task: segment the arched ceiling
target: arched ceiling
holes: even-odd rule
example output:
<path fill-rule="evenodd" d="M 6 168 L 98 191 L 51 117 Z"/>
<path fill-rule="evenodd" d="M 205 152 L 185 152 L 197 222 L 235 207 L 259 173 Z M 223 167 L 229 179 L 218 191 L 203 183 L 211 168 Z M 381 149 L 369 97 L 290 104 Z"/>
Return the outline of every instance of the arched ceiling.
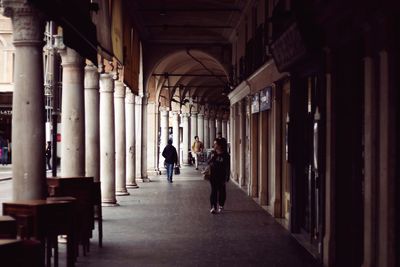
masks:
<path fill-rule="evenodd" d="M 149 83 L 154 85 L 153 92 L 157 94 L 160 99 L 166 100 L 165 104 L 169 105 L 169 101 L 178 101 L 182 104 L 189 102 L 193 102 L 201 104 L 225 105 L 229 104 L 228 98 L 224 93 L 229 80 L 227 72 L 219 62 L 209 55 L 201 51 L 195 50 L 186 50 L 177 52 L 169 55 L 162 59 L 152 72 L 151 79 L 154 79 L 154 83 Z"/>
<path fill-rule="evenodd" d="M 165 105 L 170 105 L 171 101 L 178 101 L 183 104 L 189 101 L 203 104 L 207 103 L 213 105 L 229 105 L 226 90 L 229 80 L 229 72 L 228 67 L 231 63 L 231 48 L 229 39 L 233 33 L 244 8 L 248 1 L 242 0 L 138 0 L 134 1 L 127 1 L 128 7 L 142 38 L 144 45 L 145 55 L 155 57 L 155 53 L 160 55 L 155 61 L 146 65 L 147 85 L 146 90 Z M 168 50 L 172 47 L 178 47 L 174 51 Z M 217 56 L 214 51 L 220 51 Z M 170 52 L 161 53 L 165 50 Z"/>
<path fill-rule="evenodd" d="M 247 1 L 243 0 L 137 0 L 133 1 L 127 1 L 133 13 L 135 21 L 141 31 L 141 35 L 147 42 L 190 43 L 228 42 L 229 37 L 236 25 L 242 11 Z"/>

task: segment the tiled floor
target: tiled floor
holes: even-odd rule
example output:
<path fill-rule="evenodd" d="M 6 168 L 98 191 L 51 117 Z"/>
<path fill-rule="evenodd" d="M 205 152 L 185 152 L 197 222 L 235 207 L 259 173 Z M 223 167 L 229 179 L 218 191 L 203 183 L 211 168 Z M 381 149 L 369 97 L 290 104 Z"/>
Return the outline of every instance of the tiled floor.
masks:
<path fill-rule="evenodd" d="M 174 183 L 168 184 L 165 176 L 151 177 L 152 183 L 139 183 L 140 189 L 129 189 L 130 196 L 118 197 L 119 207 L 103 207 L 104 225 L 104 248 L 99 248 L 97 244 L 97 228 L 91 243 L 91 250 L 87 256 L 79 256 L 76 266 L 112 267 L 117 266 L 188 266 L 192 267 L 199 266 L 297 266 L 319 266 L 315 261 L 291 236 L 288 232 L 241 190 L 230 182 L 227 186 L 227 195 L 226 210 L 221 214 L 213 215 L 209 213 L 209 198 L 210 188 L 209 183 L 201 179 L 200 172 L 190 167 L 182 170 L 181 174 L 174 177 Z M 60 245 L 60 266 L 64 266 L 63 253 L 64 245 Z M 0 188 L 8 185 L 10 181 L 0 182 Z"/>
<path fill-rule="evenodd" d="M 113 207 L 103 208 L 104 218 L 104 247 L 100 250 L 96 244 L 97 236 L 92 239 L 92 249 L 88 256 L 78 258 L 77 266 L 192 266 L 318 266 L 313 259 L 290 235 L 287 231 L 253 201 L 232 183 L 228 183 L 226 209 L 223 214 L 213 215 L 209 213 L 209 199 L 210 187 L 193 168 L 182 169 L 181 175 L 175 176 L 173 184 L 167 183 L 165 176 L 153 177 L 151 183 L 139 183 L 140 189 L 129 190 L 132 195 L 118 198 L 119 207 Z"/>

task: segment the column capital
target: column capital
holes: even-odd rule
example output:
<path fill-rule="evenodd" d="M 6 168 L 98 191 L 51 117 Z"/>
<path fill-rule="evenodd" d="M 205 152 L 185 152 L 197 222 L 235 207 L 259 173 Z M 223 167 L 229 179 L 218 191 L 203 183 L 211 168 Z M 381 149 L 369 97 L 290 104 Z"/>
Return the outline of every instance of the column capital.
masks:
<path fill-rule="evenodd" d="M 137 96 L 136 94 L 135 99 L 135 104 L 138 105 L 142 105 L 142 101 L 143 103 L 142 98 L 141 96 Z"/>
<path fill-rule="evenodd" d="M 198 118 L 204 118 L 204 114 L 200 113 L 196 116 L 198 116 Z"/>
<path fill-rule="evenodd" d="M 114 80 L 112 79 L 113 75 L 109 73 L 101 73 L 100 76 L 100 93 L 113 93 L 114 91 Z"/>
<path fill-rule="evenodd" d="M 29 43 L 36 43 L 41 45 L 45 42 L 43 41 L 44 29 L 44 17 L 42 13 L 37 9 L 27 0 L 2 0 L 3 15 L 12 19 L 13 35 L 14 45 L 16 46 L 23 45 L 28 42 Z"/>
<path fill-rule="evenodd" d="M 168 116 L 169 114 L 169 110 L 167 109 L 161 109 L 160 107 L 160 111 L 159 109 L 161 115 L 164 116 Z"/>
<path fill-rule="evenodd" d="M 60 53 L 62 64 L 60 64 L 64 67 L 83 67 L 84 60 L 83 59 L 80 55 L 81 54 L 77 53 L 74 49 L 67 47 L 65 49 L 59 50 L 59 55 Z"/>
<path fill-rule="evenodd" d="M 125 94 L 126 90 L 124 84 L 122 82 L 118 81 L 114 81 L 114 97 L 117 98 L 125 98 Z"/>
<path fill-rule="evenodd" d="M 181 116 L 186 119 L 190 118 L 189 117 L 189 113 L 182 113 Z"/>
<path fill-rule="evenodd" d="M 135 104 L 135 96 L 132 92 L 129 87 L 125 87 L 125 103 L 130 104 Z"/>
<path fill-rule="evenodd" d="M 85 90 L 99 90 L 99 74 L 96 67 L 92 64 L 87 64 L 84 69 L 85 72 L 84 85 Z"/>

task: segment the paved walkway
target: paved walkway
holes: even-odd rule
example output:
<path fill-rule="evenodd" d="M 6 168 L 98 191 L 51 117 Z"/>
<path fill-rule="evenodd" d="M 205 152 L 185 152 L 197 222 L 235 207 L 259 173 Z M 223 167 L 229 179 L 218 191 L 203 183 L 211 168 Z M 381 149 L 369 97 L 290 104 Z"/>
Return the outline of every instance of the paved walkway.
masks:
<path fill-rule="evenodd" d="M 11 179 L 12 170 L 10 169 L 12 169 L 12 165 L 8 164 L 10 165 L 0 165 L 0 181 L 8 179 Z"/>
<path fill-rule="evenodd" d="M 232 182 L 228 183 L 226 209 L 222 214 L 213 215 L 209 213 L 209 198 L 210 188 L 209 183 L 201 179 L 200 172 L 190 168 L 182 169 L 182 174 L 174 177 L 174 184 L 167 183 L 165 176 L 152 177 L 152 183 L 139 183 L 140 188 L 129 190 L 130 196 L 118 197 L 119 207 L 103 207 L 104 225 L 104 247 L 100 249 L 97 244 L 97 228 L 91 243 L 91 252 L 85 257 L 80 255 L 76 266 L 94 266 L 98 267 L 107 266 L 138 266 L 142 267 L 151 266 L 208 266 L 241 266 L 318 266 L 315 261 L 291 236 L 288 232 L 241 190 L 236 187 Z M 11 181 L 0 182 L 0 188 L 9 185 Z"/>

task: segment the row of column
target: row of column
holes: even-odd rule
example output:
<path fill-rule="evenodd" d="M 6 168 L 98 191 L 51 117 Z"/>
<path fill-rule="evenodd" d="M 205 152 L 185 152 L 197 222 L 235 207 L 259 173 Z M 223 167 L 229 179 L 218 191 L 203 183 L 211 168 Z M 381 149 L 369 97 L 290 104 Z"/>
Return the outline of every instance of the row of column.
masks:
<path fill-rule="evenodd" d="M 86 139 L 92 138 L 94 141 L 87 145 L 87 152 L 94 150 L 90 153 L 87 153 L 88 157 L 92 155 L 100 155 L 98 159 L 92 158 L 93 162 L 86 163 L 86 176 L 93 176 L 97 181 L 101 176 L 101 183 L 102 199 L 103 205 L 112 206 L 117 205 L 116 196 L 129 195 L 127 188 L 138 188 L 136 181 L 136 175 L 141 176 L 141 172 L 136 172 L 136 165 L 139 169 L 142 162 L 136 160 L 136 154 L 142 152 L 137 150 L 142 146 L 136 144 L 142 140 L 135 138 L 137 134 L 137 122 L 140 122 L 140 118 L 135 117 L 136 109 L 135 105 L 137 97 L 120 81 L 114 79 L 113 74 L 107 73 L 97 74 L 97 69 L 93 66 L 87 66 L 85 70 L 85 93 L 91 94 L 91 98 L 86 99 L 94 103 L 99 103 L 98 107 L 91 108 L 90 104 L 86 106 L 87 121 L 99 121 L 98 127 L 99 134 L 86 135 Z M 92 129 L 91 125 L 87 123 L 86 128 L 88 132 Z M 95 86 L 86 87 L 89 84 L 93 84 Z M 65 134 L 63 130 L 62 135 Z"/>
<path fill-rule="evenodd" d="M 135 97 L 129 88 L 114 78 L 112 73 L 103 73 L 99 75 L 96 67 L 89 63 L 83 71 L 83 59 L 73 49 L 67 48 L 62 54 L 63 78 L 62 111 L 61 123 L 62 127 L 61 158 L 61 177 L 89 176 L 94 178 L 95 183 L 101 180 L 102 201 L 103 205 L 117 206 L 116 195 L 129 195 L 126 187 L 138 188 L 135 177 L 136 154 L 135 125 Z"/>
<path fill-rule="evenodd" d="M 216 137 L 216 132 L 221 132 L 224 137 L 227 137 L 227 120 L 216 119 L 212 117 L 204 116 L 204 114 L 192 113 L 185 113 L 179 114 L 179 112 L 173 112 L 172 116 L 173 138 L 173 143 L 177 150 L 180 151 L 180 140 L 182 140 L 182 147 L 183 153 L 181 161 L 184 165 L 188 163 L 188 153 L 191 149 L 191 145 L 194 141 L 195 136 L 199 136 L 200 141 L 202 141 L 206 148 L 211 148 L 213 144 L 213 141 Z M 160 113 L 160 154 L 167 143 L 169 136 L 169 111 L 161 108 Z M 183 129 L 182 134 L 183 134 L 182 139 L 180 137 L 179 124 L 179 117 L 181 117 L 181 125 Z M 159 161 L 159 169 L 162 164 L 162 160 Z M 163 158 L 159 154 L 159 159 Z"/>
<path fill-rule="evenodd" d="M 195 136 L 199 136 L 199 140 L 203 142 L 206 148 L 212 148 L 213 144 L 213 141 L 216 137 L 217 133 L 221 133 L 223 137 L 228 138 L 228 120 L 224 118 L 219 117 L 215 118 L 215 117 L 206 116 L 203 114 L 191 113 L 190 115 L 186 113 L 186 116 L 190 117 L 190 142 L 193 142 Z"/>
<path fill-rule="evenodd" d="M 61 141 L 61 177 L 73 177 L 92 176 L 97 183 L 101 180 L 102 200 L 104 204 L 116 205 L 116 194 L 124 195 L 128 194 L 127 187 L 137 188 L 135 177 L 143 176 L 140 159 L 137 169 L 136 152 L 142 153 L 140 140 L 134 140 L 137 134 L 141 139 L 141 132 L 137 129 L 135 121 L 141 124 L 141 117 L 135 118 L 136 98 L 123 83 L 113 79 L 113 75 L 109 73 L 103 73 L 99 75 L 97 68 L 89 63 L 84 69 L 84 59 L 73 49 L 67 48 L 60 52 L 63 70 L 62 92 Z M 12 138 L 17 141 L 13 142 L 13 200 L 36 199 L 46 198 L 47 190 L 45 164 L 44 156 L 45 135 L 42 45 L 43 33 L 41 29 L 42 23 L 40 13 L 29 5 L 10 4 L 4 7 L 5 16 L 12 14 L 14 30 L 14 44 L 16 48 L 15 59 L 15 74 L 20 78 L 16 80 L 13 96 L 13 107 Z M 137 109 L 141 109 L 140 100 Z"/>

